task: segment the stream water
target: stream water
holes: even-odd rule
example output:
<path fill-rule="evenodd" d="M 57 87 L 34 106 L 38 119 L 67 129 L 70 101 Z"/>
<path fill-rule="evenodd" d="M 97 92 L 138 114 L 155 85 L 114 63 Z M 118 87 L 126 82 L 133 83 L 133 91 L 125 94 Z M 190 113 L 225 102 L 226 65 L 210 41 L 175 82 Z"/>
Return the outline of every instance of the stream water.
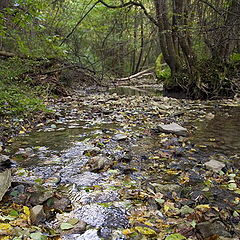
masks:
<path fill-rule="evenodd" d="M 111 90 L 111 94 L 107 96 L 107 103 L 104 102 L 105 97 L 95 100 L 94 96 L 84 103 L 84 108 L 73 107 L 63 103 L 57 104 L 54 109 L 58 114 L 57 119 L 53 119 L 44 125 L 40 125 L 30 133 L 17 137 L 9 147 L 9 151 L 13 158 L 22 169 L 16 175 L 14 180 L 19 181 L 23 180 L 33 182 L 39 179 L 44 179 L 44 185 L 54 187 L 70 185 L 71 193 L 75 193 L 74 199 L 72 199 L 74 216 L 95 228 L 102 230 L 101 236 L 105 239 L 125 239 L 123 235 L 112 229 L 127 228 L 129 223 L 126 217 L 126 211 L 133 213 L 139 205 L 138 200 L 133 200 L 137 190 L 141 199 L 141 192 L 138 187 L 145 188 L 161 189 L 161 184 L 170 184 L 173 189 L 178 188 L 175 183 L 183 178 L 179 170 L 195 171 L 198 177 L 193 177 L 197 183 L 202 182 L 201 172 L 198 163 L 206 162 L 209 156 L 221 156 L 225 163 L 233 163 L 234 167 L 239 167 L 240 145 L 240 107 L 208 106 L 200 111 L 210 114 L 208 118 L 200 118 L 184 125 L 188 127 L 194 127 L 190 137 L 190 142 L 181 137 L 168 136 L 151 133 L 154 120 L 161 122 L 161 118 L 157 109 L 152 107 L 150 100 L 160 94 L 160 90 L 121 89 Z M 126 109 L 120 106 L 119 101 L 136 101 L 135 96 L 141 97 L 140 108 Z M 64 239 L 99 239 L 94 229 L 87 238 L 87 234 L 81 238 L 81 234 L 76 235 L 66 234 Z M 99 156 L 104 158 L 103 163 L 89 162 L 91 158 L 99 162 Z M 149 103 L 148 107 L 143 106 L 145 102 Z M 191 153 L 192 147 L 196 147 L 195 151 Z M 122 94 L 124 96 L 130 99 L 122 99 Z M 108 202 L 107 206 L 100 205 Z M 152 109 L 148 113 L 149 105 Z M 163 213 L 156 211 L 158 215 Z M 148 96 L 145 100 L 146 91 Z M 150 204 L 152 209 L 155 205 Z M 187 111 L 191 110 L 191 105 Z M 147 124 L 151 119 L 151 124 Z"/>

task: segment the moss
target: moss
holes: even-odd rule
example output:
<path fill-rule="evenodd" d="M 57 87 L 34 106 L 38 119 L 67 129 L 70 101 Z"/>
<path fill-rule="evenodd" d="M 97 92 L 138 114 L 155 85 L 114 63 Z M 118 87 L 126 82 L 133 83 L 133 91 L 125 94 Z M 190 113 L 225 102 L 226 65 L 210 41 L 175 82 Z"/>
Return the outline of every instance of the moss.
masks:
<path fill-rule="evenodd" d="M 162 63 L 163 61 L 163 57 L 162 52 L 158 57 L 155 63 L 155 72 L 157 77 L 160 81 L 164 81 L 167 80 L 171 78 L 171 71 L 169 67 L 170 66 L 166 66 L 168 65 Z"/>

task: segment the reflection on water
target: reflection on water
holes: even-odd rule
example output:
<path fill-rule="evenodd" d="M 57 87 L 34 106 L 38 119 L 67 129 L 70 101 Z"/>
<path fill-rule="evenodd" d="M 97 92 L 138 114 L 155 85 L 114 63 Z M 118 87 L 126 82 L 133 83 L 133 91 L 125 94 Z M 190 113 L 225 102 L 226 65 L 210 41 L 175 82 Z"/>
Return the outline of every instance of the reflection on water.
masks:
<path fill-rule="evenodd" d="M 109 93 L 117 93 L 118 95 L 135 96 L 162 96 L 162 90 L 158 88 L 148 87 L 137 88 L 135 87 L 116 87 L 118 88 L 113 88 L 109 90 Z"/>
<path fill-rule="evenodd" d="M 231 108 L 221 108 L 213 114 L 215 114 L 215 117 L 213 119 L 199 122 L 197 126 L 198 128 L 193 137 L 193 141 L 194 143 L 208 146 L 207 151 L 211 151 L 221 153 L 230 156 L 237 154 L 240 155 L 240 107 L 233 107 Z"/>

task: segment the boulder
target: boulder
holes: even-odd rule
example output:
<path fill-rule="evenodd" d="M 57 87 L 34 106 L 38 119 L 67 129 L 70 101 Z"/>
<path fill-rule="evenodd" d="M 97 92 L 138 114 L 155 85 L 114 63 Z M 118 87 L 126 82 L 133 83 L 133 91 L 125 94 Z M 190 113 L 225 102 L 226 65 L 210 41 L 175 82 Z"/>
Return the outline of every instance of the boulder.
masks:
<path fill-rule="evenodd" d="M 225 166 L 225 164 L 219 161 L 215 160 L 211 160 L 209 161 L 204 164 L 207 169 L 212 170 L 215 172 L 218 172 L 222 170 Z"/>
<path fill-rule="evenodd" d="M 160 132 L 166 133 L 170 133 L 175 134 L 179 136 L 187 136 L 188 132 L 186 128 L 183 127 L 176 123 L 173 123 L 169 124 L 161 124 L 157 126 L 157 130 Z"/>
<path fill-rule="evenodd" d="M 0 202 L 7 191 L 11 184 L 11 170 L 9 169 L 4 170 L 6 171 L 0 172 Z"/>
<path fill-rule="evenodd" d="M 38 206 L 34 206 L 31 210 L 30 213 L 31 213 L 30 217 L 31 215 L 31 220 L 32 224 L 37 225 L 44 222 L 46 219 L 46 215 L 43 208 L 43 205 L 36 205 Z"/>

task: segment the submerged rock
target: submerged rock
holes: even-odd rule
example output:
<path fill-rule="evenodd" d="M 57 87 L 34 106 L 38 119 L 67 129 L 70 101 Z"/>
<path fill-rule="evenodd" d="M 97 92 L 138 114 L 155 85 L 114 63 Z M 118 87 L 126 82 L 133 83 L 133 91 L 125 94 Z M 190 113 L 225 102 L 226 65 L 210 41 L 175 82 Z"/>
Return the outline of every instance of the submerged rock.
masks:
<path fill-rule="evenodd" d="M 186 128 L 183 127 L 178 124 L 174 123 L 170 123 L 172 124 L 161 124 L 157 126 L 157 130 L 164 133 L 170 133 L 175 134 L 179 136 L 187 136 L 188 132 Z"/>
<path fill-rule="evenodd" d="M 221 222 L 219 221 L 215 221 L 217 222 L 202 222 L 198 224 L 197 225 L 196 227 L 200 232 L 204 239 L 207 238 L 208 238 L 214 235 L 217 235 L 225 237 L 231 237 L 231 235 L 230 233 L 226 231 L 225 225 Z"/>
<path fill-rule="evenodd" d="M 225 164 L 216 160 L 211 160 L 209 161 L 204 164 L 207 169 L 212 170 L 215 172 L 218 172 L 222 170 L 225 166 Z"/>

